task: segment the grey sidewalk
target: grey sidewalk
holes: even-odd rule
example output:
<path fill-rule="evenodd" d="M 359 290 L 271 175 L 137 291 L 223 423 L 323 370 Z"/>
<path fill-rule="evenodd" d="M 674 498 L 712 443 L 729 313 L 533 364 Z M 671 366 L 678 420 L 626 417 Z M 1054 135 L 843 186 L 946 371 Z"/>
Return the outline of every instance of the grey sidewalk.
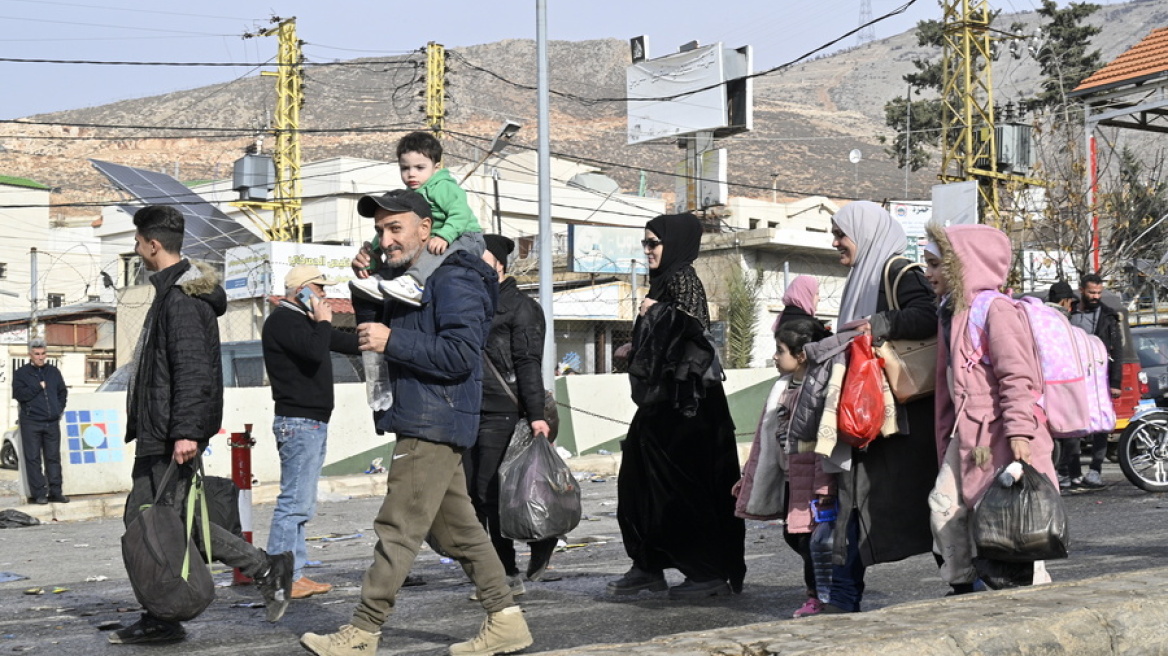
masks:
<path fill-rule="evenodd" d="M 1168 568 L 1159 568 L 1078 581 L 901 604 L 865 613 L 811 617 L 796 621 L 769 622 L 701 632 L 673 634 L 638 644 L 600 645 L 541 653 L 550 656 L 612 656 L 634 654 L 673 656 L 760 656 L 772 654 L 787 656 L 897 656 L 910 654 L 924 656 L 966 656 L 1071 655 L 1080 656 L 1168 654 Z"/>

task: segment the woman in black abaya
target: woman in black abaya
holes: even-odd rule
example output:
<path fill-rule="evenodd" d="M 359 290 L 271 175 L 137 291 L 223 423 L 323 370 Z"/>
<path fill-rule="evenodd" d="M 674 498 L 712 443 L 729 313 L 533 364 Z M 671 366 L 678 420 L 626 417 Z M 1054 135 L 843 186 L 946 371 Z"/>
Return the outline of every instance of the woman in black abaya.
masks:
<path fill-rule="evenodd" d="M 732 421 L 712 343 L 706 338 L 709 320 L 705 291 L 692 266 L 698 255 L 702 230 L 696 215 L 661 215 L 647 223 L 643 243 L 650 267 L 650 291 L 639 310 L 628 360 L 633 400 L 639 405 L 622 446 L 622 460 L 618 480 L 618 518 L 627 553 L 634 563 L 626 575 L 608 584 L 608 593 L 619 595 L 666 590 L 665 569 L 679 569 L 686 581 L 669 589 L 670 599 L 701 598 L 741 591 L 746 568 L 744 561 L 744 521 L 734 516 L 735 499 L 730 491 L 740 475 Z"/>

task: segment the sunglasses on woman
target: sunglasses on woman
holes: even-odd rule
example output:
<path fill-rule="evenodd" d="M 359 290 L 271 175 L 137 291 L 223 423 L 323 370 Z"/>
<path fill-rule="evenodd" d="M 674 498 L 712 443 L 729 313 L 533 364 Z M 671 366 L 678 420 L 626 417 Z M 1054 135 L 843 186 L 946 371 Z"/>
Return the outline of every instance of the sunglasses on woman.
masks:
<path fill-rule="evenodd" d="M 644 249 L 650 250 L 654 249 L 662 244 L 662 240 L 652 239 L 643 239 L 640 243 Z"/>

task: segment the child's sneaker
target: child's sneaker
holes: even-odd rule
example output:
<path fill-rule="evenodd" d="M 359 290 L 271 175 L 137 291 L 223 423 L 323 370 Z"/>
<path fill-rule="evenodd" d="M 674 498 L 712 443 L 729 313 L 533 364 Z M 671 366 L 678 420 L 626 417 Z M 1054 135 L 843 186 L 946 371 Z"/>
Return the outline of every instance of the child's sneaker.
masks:
<path fill-rule="evenodd" d="M 350 294 L 371 300 L 381 302 L 385 301 L 385 295 L 379 286 L 381 282 L 377 277 L 373 276 L 363 279 L 355 279 L 349 282 Z"/>
<path fill-rule="evenodd" d="M 390 280 L 380 282 L 380 289 L 385 295 L 416 307 L 421 305 L 424 287 L 410 275 L 404 274 Z"/>
<path fill-rule="evenodd" d="M 801 607 L 793 613 L 793 617 L 796 618 L 820 614 L 822 611 L 823 606 L 820 600 L 814 597 L 809 597 Z"/>

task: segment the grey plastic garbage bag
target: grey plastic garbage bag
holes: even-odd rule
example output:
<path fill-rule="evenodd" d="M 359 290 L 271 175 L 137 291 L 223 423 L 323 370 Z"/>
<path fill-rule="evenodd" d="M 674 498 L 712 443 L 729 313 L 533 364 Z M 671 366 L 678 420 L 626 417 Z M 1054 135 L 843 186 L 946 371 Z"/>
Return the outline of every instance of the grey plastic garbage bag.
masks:
<path fill-rule="evenodd" d="M 1008 488 L 994 482 L 976 506 L 974 513 L 974 537 L 979 558 L 1018 563 L 1067 558 L 1069 538 L 1066 513 L 1059 492 L 1048 478 L 1026 463 L 1022 463 L 1023 471 L 1021 478 Z"/>
<path fill-rule="evenodd" d="M 504 537 L 529 542 L 566 535 L 579 524 L 581 517 L 581 491 L 567 464 L 560 458 L 551 442 L 543 436 L 533 436 L 528 423 L 522 419 L 517 425 L 499 470 L 500 531 Z"/>

